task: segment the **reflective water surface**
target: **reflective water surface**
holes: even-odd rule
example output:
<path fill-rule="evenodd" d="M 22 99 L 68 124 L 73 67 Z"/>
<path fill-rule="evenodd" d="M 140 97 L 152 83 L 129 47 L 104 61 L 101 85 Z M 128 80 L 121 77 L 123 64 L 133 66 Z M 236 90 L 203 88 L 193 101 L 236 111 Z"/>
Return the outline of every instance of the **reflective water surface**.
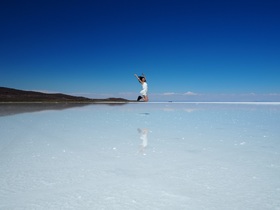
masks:
<path fill-rule="evenodd" d="M 280 209 L 280 105 L 240 104 L 145 103 L 121 105 L 58 105 L 45 106 L 39 105 L 0 105 L 0 209 L 146 209 L 255 209 Z"/>

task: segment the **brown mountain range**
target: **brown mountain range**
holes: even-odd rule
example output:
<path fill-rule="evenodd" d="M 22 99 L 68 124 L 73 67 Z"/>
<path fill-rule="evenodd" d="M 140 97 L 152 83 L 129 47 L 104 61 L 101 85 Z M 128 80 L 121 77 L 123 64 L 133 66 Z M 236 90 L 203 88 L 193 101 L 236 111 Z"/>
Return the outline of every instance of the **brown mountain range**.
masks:
<path fill-rule="evenodd" d="M 129 100 L 121 98 L 117 98 L 97 99 L 92 99 L 84 97 L 77 96 L 73 96 L 59 93 L 45 93 L 33 91 L 29 91 L 14 89 L 12 88 L 0 87 L 0 103 L 10 103 L 14 102 L 21 103 L 33 103 L 37 102 L 56 103 L 109 103 L 124 103 L 129 102 Z"/>

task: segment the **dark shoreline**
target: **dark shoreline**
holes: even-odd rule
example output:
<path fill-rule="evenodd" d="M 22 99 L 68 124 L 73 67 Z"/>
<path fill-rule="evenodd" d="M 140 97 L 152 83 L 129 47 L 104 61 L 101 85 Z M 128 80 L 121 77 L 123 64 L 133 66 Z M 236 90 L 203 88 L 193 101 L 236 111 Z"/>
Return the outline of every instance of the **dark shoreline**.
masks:
<path fill-rule="evenodd" d="M 33 91 L 29 91 L 14 89 L 12 88 L 0 87 L 0 117 L 19 114 L 24 113 L 36 112 L 50 110 L 62 110 L 76 107 L 80 107 L 97 104 L 102 104 L 111 106 L 122 105 L 126 104 L 130 102 L 136 102 L 133 100 L 129 100 L 121 98 L 94 99 L 78 96 L 73 96 L 65 94 L 59 93 L 45 93 Z"/>

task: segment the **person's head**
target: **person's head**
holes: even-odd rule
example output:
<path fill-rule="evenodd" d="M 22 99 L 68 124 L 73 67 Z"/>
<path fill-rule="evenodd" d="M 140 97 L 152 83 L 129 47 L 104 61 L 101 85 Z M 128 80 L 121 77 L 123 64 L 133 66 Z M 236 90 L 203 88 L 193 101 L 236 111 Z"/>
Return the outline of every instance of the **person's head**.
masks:
<path fill-rule="evenodd" d="M 139 78 L 142 82 L 146 82 L 146 81 L 145 77 L 141 76 L 139 76 Z"/>

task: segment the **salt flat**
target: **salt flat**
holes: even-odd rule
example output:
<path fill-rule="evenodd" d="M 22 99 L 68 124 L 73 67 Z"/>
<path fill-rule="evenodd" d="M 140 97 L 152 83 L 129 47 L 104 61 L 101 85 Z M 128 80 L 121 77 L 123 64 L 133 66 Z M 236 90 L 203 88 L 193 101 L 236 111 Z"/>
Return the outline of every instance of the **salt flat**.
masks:
<path fill-rule="evenodd" d="M 228 103 L 130 103 L 118 105 L 92 105 L 59 110 L 42 110 L 35 112 L 23 112 L 0 117 L 0 209 L 146 209 L 222 209 L 252 209 L 256 210 L 273 209 L 280 209 L 280 104 L 253 103 L 249 104 Z"/>

